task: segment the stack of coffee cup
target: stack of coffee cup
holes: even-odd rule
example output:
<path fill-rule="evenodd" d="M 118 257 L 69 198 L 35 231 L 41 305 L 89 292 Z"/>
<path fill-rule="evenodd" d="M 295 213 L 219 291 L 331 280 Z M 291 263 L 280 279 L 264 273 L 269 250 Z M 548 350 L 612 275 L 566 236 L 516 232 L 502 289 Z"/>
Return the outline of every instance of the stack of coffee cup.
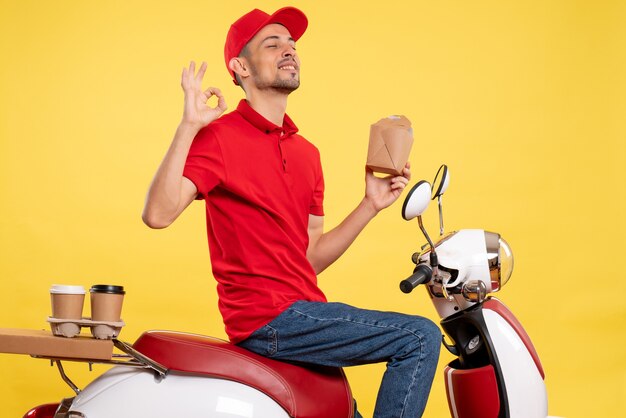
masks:
<path fill-rule="evenodd" d="M 80 326 L 76 323 L 82 319 L 82 314 L 85 296 L 85 290 L 83 286 L 69 285 L 53 285 L 50 290 L 52 313 L 52 317 L 58 319 L 69 320 L 69 321 L 58 324 L 58 331 L 60 335 L 71 337 L 77 335 L 80 331 Z"/>
<path fill-rule="evenodd" d="M 123 286 L 98 284 L 100 285 L 93 285 L 90 290 L 91 300 L 91 305 L 92 321 L 96 322 L 119 323 L 121 319 L 122 306 L 125 293 Z M 95 324 L 91 329 L 93 336 L 100 339 L 110 338 L 117 335 L 109 325 L 105 324 Z"/>

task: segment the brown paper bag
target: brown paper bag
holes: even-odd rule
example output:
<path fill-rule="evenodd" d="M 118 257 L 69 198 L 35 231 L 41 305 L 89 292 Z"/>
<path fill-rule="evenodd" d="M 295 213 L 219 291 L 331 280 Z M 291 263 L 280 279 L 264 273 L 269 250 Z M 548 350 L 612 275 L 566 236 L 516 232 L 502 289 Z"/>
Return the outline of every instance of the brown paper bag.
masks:
<path fill-rule="evenodd" d="M 382 119 L 371 126 L 367 160 L 367 167 L 376 172 L 385 173 L 395 175 L 402 175 L 402 171 L 405 165 L 408 160 L 413 142 L 413 135 L 410 121 L 404 116 L 394 116 Z"/>

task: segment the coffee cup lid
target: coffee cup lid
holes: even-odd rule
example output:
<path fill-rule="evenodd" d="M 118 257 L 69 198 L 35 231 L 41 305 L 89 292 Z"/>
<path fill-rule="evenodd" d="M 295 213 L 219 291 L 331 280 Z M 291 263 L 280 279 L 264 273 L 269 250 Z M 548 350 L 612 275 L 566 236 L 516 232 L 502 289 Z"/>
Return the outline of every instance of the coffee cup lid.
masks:
<path fill-rule="evenodd" d="M 50 291 L 51 294 L 85 294 L 86 292 L 83 286 L 73 285 L 56 285 L 56 284 L 51 286 Z"/>
<path fill-rule="evenodd" d="M 90 290 L 91 293 L 99 293 L 120 294 L 125 294 L 125 292 L 123 286 L 113 285 L 108 285 L 100 284 L 98 285 L 93 285 Z"/>

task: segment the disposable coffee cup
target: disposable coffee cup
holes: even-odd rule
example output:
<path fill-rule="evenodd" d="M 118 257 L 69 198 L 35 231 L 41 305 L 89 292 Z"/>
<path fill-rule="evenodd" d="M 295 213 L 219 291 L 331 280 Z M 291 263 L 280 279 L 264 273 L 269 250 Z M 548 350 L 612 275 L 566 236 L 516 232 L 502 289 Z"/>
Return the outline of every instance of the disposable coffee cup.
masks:
<path fill-rule="evenodd" d="M 83 286 L 67 285 L 53 285 L 50 289 L 52 312 L 52 318 L 64 319 L 81 320 L 85 296 L 85 290 Z"/>
<path fill-rule="evenodd" d="M 95 285 L 90 288 L 91 302 L 91 312 L 93 321 L 100 321 L 119 322 L 121 319 L 121 311 L 125 292 L 123 286 L 109 285 Z"/>

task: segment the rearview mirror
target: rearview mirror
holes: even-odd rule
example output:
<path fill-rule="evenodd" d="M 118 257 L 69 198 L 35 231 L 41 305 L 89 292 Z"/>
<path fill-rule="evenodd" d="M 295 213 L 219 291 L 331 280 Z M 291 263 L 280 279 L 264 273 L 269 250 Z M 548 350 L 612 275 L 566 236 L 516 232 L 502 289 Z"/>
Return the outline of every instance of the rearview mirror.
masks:
<path fill-rule="evenodd" d="M 450 177 L 449 172 L 447 165 L 442 164 L 437 172 L 437 173 L 433 182 L 433 189 L 432 200 L 443 195 L 447 189 L 449 184 Z"/>
<path fill-rule="evenodd" d="M 443 214 L 442 207 L 442 196 L 447 189 L 449 185 L 450 178 L 449 171 L 447 165 L 443 164 L 440 167 L 437 173 L 433 182 L 434 187 L 433 188 L 432 201 L 437 197 L 438 203 L 439 216 L 440 232 L 441 237 L 444 233 Z"/>
<path fill-rule="evenodd" d="M 410 220 L 422 215 L 430 203 L 432 190 L 430 185 L 426 180 L 422 180 L 412 187 L 405 198 L 402 209 L 402 215 L 405 220 Z"/>

